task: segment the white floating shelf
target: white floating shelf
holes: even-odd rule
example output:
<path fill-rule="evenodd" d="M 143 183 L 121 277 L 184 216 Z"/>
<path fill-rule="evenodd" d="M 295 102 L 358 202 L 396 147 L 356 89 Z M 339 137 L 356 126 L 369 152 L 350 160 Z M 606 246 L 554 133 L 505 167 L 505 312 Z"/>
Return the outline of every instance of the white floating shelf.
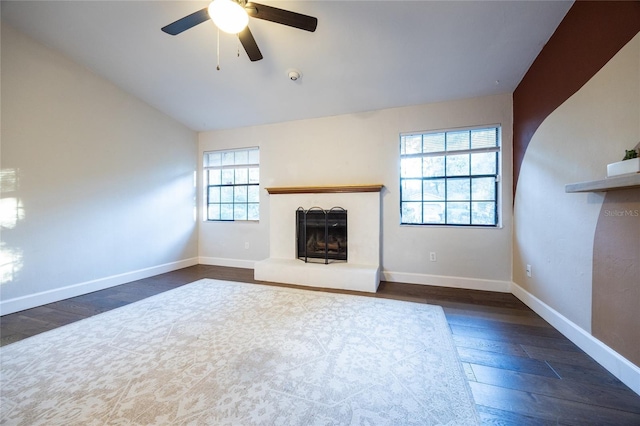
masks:
<path fill-rule="evenodd" d="M 565 193 L 590 192 L 600 192 L 616 190 L 620 190 L 640 187 L 640 173 L 610 177 L 600 180 L 590 181 L 568 184 L 565 185 Z"/>

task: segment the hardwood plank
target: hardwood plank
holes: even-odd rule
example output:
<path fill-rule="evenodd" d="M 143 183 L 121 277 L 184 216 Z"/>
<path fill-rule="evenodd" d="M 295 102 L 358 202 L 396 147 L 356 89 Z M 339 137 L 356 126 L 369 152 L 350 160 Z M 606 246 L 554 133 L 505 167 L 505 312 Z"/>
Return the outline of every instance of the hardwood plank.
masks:
<path fill-rule="evenodd" d="M 547 325 L 540 326 L 519 324 L 511 322 L 498 321 L 489 319 L 475 317 L 471 317 L 467 315 L 453 315 L 449 314 L 447 318 L 450 324 L 453 324 L 493 330 L 499 330 L 501 334 L 512 335 L 519 335 L 538 336 L 563 339 L 563 335 L 555 329 Z"/>
<path fill-rule="evenodd" d="M 577 351 L 572 350 L 568 351 L 536 346 L 526 345 L 522 345 L 523 350 L 533 359 L 545 360 L 550 362 L 555 361 L 572 365 L 598 369 L 602 368 L 594 359 L 581 350 Z"/>
<path fill-rule="evenodd" d="M 32 335 L 27 334 L 17 333 L 3 333 L 0 337 L 0 346 L 2 346 L 17 342 L 25 339 L 31 336 Z"/>
<path fill-rule="evenodd" d="M 558 424 L 581 426 L 591 425 L 606 426 L 639 425 L 640 421 L 640 414 L 632 413 L 554 398 L 530 392 L 517 391 L 501 387 L 475 382 L 469 382 L 476 404 L 500 410 L 509 411 L 523 416 L 538 417 L 547 421 L 554 421 Z"/>
<path fill-rule="evenodd" d="M 76 317 L 83 318 L 88 317 L 113 309 L 109 307 L 101 307 L 94 303 L 84 302 L 78 301 L 74 299 L 68 299 L 46 305 L 45 306 L 61 311 L 76 315 Z"/>
<path fill-rule="evenodd" d="M 505 342 L 477 338 L 459 335 L 453 335 L 453 340 L 457 347 L 475 349 L 488 352 L 494 352 L 499 354 L 523 357 L 527 357 L 528 355 L 521 345 Z"/>
<path fill-rule="evenodd" d="M 506 333 L 498 329 L 491 329 L 450 324 L 453 334 L 492 340 L 521 344 L 528 344 L 532 345 L 552 348 L 560 350 L 573 351 L 580 351 L 572 342 L 565 338 L 554 338 L 526 335 L 520 335 L 516 333 Z"/>
<path fill-rule="evenodd" d="M 457 347 L 460 360 L 472 364 L 477 364 L 510 370 L 548 377 L 559 378 L 553 369 L 548 366 L 545 362 L 528 358 L 501 354 L 462 347 Z"/>
<path fill-rule="evenodd" d="M 600 385 L 583 383 L 557 378 L 551 378 L 476 364 L 470 364 L 477 382 L 515 390 L 539 394 L 555 398 L 615 409 L 640 414 L 640 407 L 637 396 L 627 390 L 623 389 L 605 387 Z"/>
<path fill-rule="evenodd" d="M 51 305 L 45 305 L 33 309 L 33 312 L 30 313 L 30 318 L 37 319 L 58 326 L 69 324 L 77 321 L 83 318 L 78 318 L 78 315 L 52 308 Z"/>
<path fill-rule="evenodd" d="M 629 388 L 621 382 L 612 374 L 603 367 L 598 364 L 591 368 L 587 368 L 583 366 L 574 365 L 553 361 L 548 361 L 548 363 L 561 378 L 573 380 L 577 382 L 594 384 L 602 386 L 616 387 L 629 390 Z M 640 398 L 638 403 L 640 406 Z"/>
<path fill-rule="evenodd" d="M 482 311 L 478 310 L 471 313 L 463 306 L 460 308 L 447 307 L 445 311 L 448 317 L 465 316 L 470 318 L 474 318 L 492 320 L 506 323 L 526 325 L 542 327 L 551 327 L 551 325 L 533 312 L 524 312 L 518 309 L 503 310 L 500 312 L 495 309 L 491 309 Z"/>
<path fill-rule="evenodd" d="M 19 333 L 27 335 L 32 335 L 37 333 L 44 329 L 49 329 L 51 326 L 49 322 L 35 317 L 30 316 L 30 312 L 24 311 L 21 312 L 1 317 L 2 333 L 9 332 L 12 334 Z"/>

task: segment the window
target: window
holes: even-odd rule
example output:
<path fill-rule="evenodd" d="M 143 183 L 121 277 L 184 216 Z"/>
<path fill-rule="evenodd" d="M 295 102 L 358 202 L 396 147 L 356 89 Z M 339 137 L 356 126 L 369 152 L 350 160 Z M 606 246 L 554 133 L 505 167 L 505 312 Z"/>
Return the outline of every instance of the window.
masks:
<path fill-rule="evenodd" d="M 491 127 L 412 134 L 404 134 L 400 136 L 401 159 L 400 172 L 401 224 L 488 226 L 498 226 L 498 216 L 500 127 Z"/>
<path fill-rule="evenodd" d="M 206 220 L 215 221 L 259 220 L 259 147 L 221 151 L 204 152 L 204 182 L 206 206 L 205 211 Z"/>

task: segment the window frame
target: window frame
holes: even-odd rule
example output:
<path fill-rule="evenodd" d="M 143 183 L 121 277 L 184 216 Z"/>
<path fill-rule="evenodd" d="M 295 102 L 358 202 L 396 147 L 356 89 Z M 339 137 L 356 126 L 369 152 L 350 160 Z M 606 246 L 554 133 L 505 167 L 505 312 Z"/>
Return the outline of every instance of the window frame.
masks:
<path fill-rule="evenodd" d="M 202 155 L 203 179 L 203 222 L 258 222 L 260 217 L 260 179 L 259 175 L 260 167 L 260 149 L 257 145 L 250 147 L 204 151 Z M 246 201 L 236 201 L 236 188 L 246 188 Z M 236 170 L 247 169 L 246 182 L 236 183 L 238 176 Z M 223 182 L 223 174 L 224 170 L 233 170 L 233 182 Z M 210 207 L 216 205 L 220 206 L 219 218 L 210 218 Z M 231 201 L 222 201 L 222 192 L 224 188 L 231 188 Z M 209 164 L 210 154 L 220 154 L 220 164 L 213 165 Z M 245 205 L 245 217 L 236 217 L 236 205 Z M 223 217 L 222 210 L 222 205 L 231 205 L 231 217 Z M 220 183 L 211 183 L 211 172 L 220 171 Z M 211 201 L 212 189 L 219 188 L 219 201 Z M 250 219 L 249 208 L 251 204 L 257 206 L 257 217 L 252 215 Z M 233 154 L 233 162 L 224 165 L 224 155 Z M 246 153 L 247 161 L 238 161 L 236 153 Z M 257 182 L 251 182 L 251 169 L 257 170 Z M 251 190 L 258 201 L 250 201 L 250 187 L 256 190 Z M 251 151 L 257 152 L 257 161 L 251 161 Z"/>
<path fill-rule="evenodd" d="M 475 126 L 400 133 L 399 142 L 400 160 L 398 164 L 399 168 L 399 221 L 401 226 L 456 227 L 464 227 L 486 229 L 498 229 L 502 227 L 502 127 L 499 123 Z M 425 191 L 424 182 L 442 180 L 444 187 L 444 197 L 439 201 L 434 201 L 442 204 L 444 217 L 442 222 L 426 221 L 424 207 L 429 200 L 425 201 Z M 421 158 L 436 157 L 443 158 L 442 175 L 426 176 L 423 168 L 420 176 L 403 176 L 403 160 L 413 158 Z M 495 173 L 483 173 L 473 174 L 471 154 L 480 154 L 483 153 L 495 153 Z M 449 223 L 447 216 L 449 203 L 469 203 L 469 223 Z M 473 223 L 473 202 L 478 203 L 493 203 L 494 223 Z M 457 155 L 469 155 L 469 169 L 468 174 L 460 175 L 448 175 L 447 158 Z M 496 145 L 476 148 L 471 148 L 471 132 L 483 130 L 496 130 Z M 486 179 L 493 178 L 493 200 L 473 198 L 473 183 L 475 179 Z M 450 200 L 447 193 L 448 185 L 457 179 L 469 181 L 469 197 L 465 200 Z M 470 143 L 468 147 L 463 149 L 448 149 L 446 138 L 449 133 L 469 132 Z M 411 202 L 420 203 L 420 210 L 421 222 L 403 222 L 403 204 Z M 444 138 L 444 150 L 425 152 L 424 142 L 425 136 L 443 134 Z M 404 199 L 405 182 L 411 180 L 420 182 L 420 200 Z M 410 136 L 421 136 L 421 152 L 411 153 L 403 153 L 403 143 Z"/>

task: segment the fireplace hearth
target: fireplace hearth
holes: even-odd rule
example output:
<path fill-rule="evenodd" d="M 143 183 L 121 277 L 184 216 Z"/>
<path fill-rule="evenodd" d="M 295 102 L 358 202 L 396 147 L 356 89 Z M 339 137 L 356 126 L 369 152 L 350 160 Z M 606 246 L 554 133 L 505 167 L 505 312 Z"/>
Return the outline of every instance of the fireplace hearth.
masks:
<path fill-rule="evenodd" d="M 347 262 L 347 211 L 341 207 L 337 207 L 327 210 L 317 207 L 305 210 L 301 207 L 296 210 L 296 236 L 297 258 L 305 262 L 322 263 Z"/>

